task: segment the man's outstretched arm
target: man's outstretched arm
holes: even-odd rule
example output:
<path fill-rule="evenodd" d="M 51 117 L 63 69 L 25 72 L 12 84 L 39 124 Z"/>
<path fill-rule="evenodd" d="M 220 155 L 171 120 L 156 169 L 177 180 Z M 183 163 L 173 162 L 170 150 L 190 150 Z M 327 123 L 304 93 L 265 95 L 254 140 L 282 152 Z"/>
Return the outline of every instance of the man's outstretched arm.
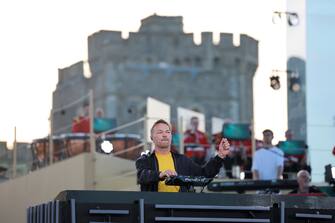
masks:
<path fill-rule="evenodd" d="M 191 161 L 191 172 L 195 175 L 209 177 L 214 177 L 219 171 L 222 166 L 223 160 L 230 152 L 230 147 L 229 143 L 227 139 L 223 138 L 220 143 L 219 145 L 218 154 L 214 157 L 209 160 L 204 166 L 200 166 Z"/>

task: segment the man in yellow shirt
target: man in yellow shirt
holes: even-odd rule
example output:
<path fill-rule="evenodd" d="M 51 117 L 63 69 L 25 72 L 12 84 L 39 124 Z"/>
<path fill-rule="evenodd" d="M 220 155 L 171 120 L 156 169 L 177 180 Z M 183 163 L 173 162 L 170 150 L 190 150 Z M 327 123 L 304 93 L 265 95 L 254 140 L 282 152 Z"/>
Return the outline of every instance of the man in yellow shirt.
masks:
<path fill-rule="evenodd" d="M 166 185 L 164 180 L 168 177 L 180 175 L 189 176 L 195 176 L 214 177 L 219 171 L 222 165 L 223 160 L 229 153 L 229 142 L 224 138 L 220 143 L 218 153 L 215 157 L 211 158 L 205 165 L 201 166 L 195 163 L 190 159 L 183 155 L 171 151 L 171 139 L 172 137 L 170 124 L 161 119 L 154 123 L 151 129 L 151 138 L 154 144 L 154 152 L 148 155 L 143 155 L 136 161 L 137 177 L 138 182 L 141 186 L 141 191 L 175 192 L 187 192 L 187 187 L 171 186 Z"/>

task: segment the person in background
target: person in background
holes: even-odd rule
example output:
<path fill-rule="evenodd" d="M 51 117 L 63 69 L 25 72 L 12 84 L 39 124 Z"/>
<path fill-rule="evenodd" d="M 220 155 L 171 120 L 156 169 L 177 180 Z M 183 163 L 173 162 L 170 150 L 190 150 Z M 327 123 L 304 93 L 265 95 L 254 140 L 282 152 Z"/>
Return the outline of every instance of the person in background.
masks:
<path fill-rule="evenodd" d="M 289 129 L 285 132 L 285 136 L 286 140 L 292 140 L 293 138 L 293 133 L 291 129 Z"/>
<path fill-rule="evenodd" d="M 195 162 L 201 165 L 205 162 L 205 157 L 206 159 L 207 152 L 210 147 L 206 134 L 201 131 L 198 129 L 199 125 L 199 121 L 198 117 L 192 117 L 190 121 L 191 128 L 187 130 L 184 134 L 185 155 L 191 159 Z"/>
<path fill-rule="evenodd" d="M 31 169 L 33 171 L 44 167 L 48 165 L 47 149 L 47 145 L 44 140 L 45 139 L 37 139 L 34 144 L 33 146 L 34 155 L 32 164 Z"/>
<path fill-rule="evenodd" d="M 179 134 L 175 124 L 172 124 L 172 135 L 171 150 L 175 151 L 175 152 L 179 151 L 180 143 L 180 134 Z"/>
<path fill-rule="evenodd" d="M 90 128 L 89 109 L 89 104 L 88 102 L 84 102 L 83 107 L 80 109 L 82 110 L 79 115 L 73 118 L 72 123 L 72 133 L 88 133 L 90 132 Z"/>
<path fill-rule="evenodd" d="M 7 171 L 7 168 L 3 166 L 0 166 L 0 183 L 8 180 L 9 179 L 6 175 Z"/>
<path fill-rule="evenodd" d="M 310 182 L 311 180 L 309 172 L 306 170 L 300 170 L 297 174 L 297 181 L 299 186 L 295 189 L 292 191 L 288 193 L 290 194 L 309 195 L 316 195 L 320 196 L 325 195 L 315 186 L 310 186 Z"/>
<path fill-rule="evenodd" d="M 309 145 L 305 144 L 305 150 L 304 154 L 299 156 L 289 155 L 284 163 L 285 163 L 284 168 L 284 172 L 289 173 L 296 173 L 300 170 L 307 170 L 311 175 L 311 167 L 307 162 L 307 152 L 308 146 Z M 291 141 L 291 140 L 295 141 L 296 140 L 294 137 L 293 131 L 290 129 L 288 129 L 285 133 L 286 142 L 287 141 Z M 289 176 L 284 176 L 284 180 L 287 177 Z"/>
<path fill-rule="evenodd" d="M 216 156 L 211 158 L 205 165 L 201 166 L 195 163 L 190 159 L 182 154 L 174 153 L 171 149 L 171 143 L 172 137 L 170 124 L 161 119 L 154 123 L 151 129 L 151 136 L 154 146 L 154 151 L 150 154 L 144 154 L 136 160 L 137 177 L 137 181 L 140 185 L 142 191 L 174 192 L 186 192 L 188 187 L 182 186 L 170 186 L 165 184 L 165 179 L 169 177 L 180 175 L 187 176 L 202 176 L 211 178 L 218 174 L 224 159 L 229 153 L 229 144 L 227 139 L 223 138 L 220 143 L 218 151 Z"/>
<path fill-rule="evenodd" d="M 272 144 L 273 137 L 273 133 L 270 129 L 263 130 L 263 147 L 257 150 L 256 151 L 253 157 L 252 165 L 253 179 L 256 180 L 273 180 L 282 178 L 284 161 L 284 154 L 282 150 Z"/>
<path fill-rule="evenodd" d="M 104 110 L 102 108 L 98 107 L 96 110 L 95 115 L 96 118 L 104 118 L 105 116 Z"/>

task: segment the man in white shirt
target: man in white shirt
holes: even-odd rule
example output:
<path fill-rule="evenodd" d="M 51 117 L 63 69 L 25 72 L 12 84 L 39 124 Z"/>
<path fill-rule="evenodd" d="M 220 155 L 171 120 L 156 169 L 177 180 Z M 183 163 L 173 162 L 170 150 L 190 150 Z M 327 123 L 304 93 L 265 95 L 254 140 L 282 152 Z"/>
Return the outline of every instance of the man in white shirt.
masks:
<path fill-rule="evenodd" d="M 282 150 L 272 144 L 273 137 L 273 133 L 270 129 L 263 130 L 263 148 L 258 149 L 255 153 L 253 157 L 252 167 L 253 177 L 254 180 L 273 180 L 282 178 L 284 161 L 284 154 Z"/>

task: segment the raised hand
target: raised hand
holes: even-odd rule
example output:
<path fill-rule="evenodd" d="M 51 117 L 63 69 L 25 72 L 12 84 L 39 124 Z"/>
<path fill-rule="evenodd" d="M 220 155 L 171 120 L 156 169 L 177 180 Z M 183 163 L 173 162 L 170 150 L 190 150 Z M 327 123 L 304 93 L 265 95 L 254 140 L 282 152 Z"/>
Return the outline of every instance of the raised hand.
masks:
<path fill-rule="evenodd" d="M 218 156 L 223 159 L 224 158 L 230 153 L 230 145 L 227 139 L 226 138 L 222 138 L 221 143 L 220 141 L 218 152 Z"/>

